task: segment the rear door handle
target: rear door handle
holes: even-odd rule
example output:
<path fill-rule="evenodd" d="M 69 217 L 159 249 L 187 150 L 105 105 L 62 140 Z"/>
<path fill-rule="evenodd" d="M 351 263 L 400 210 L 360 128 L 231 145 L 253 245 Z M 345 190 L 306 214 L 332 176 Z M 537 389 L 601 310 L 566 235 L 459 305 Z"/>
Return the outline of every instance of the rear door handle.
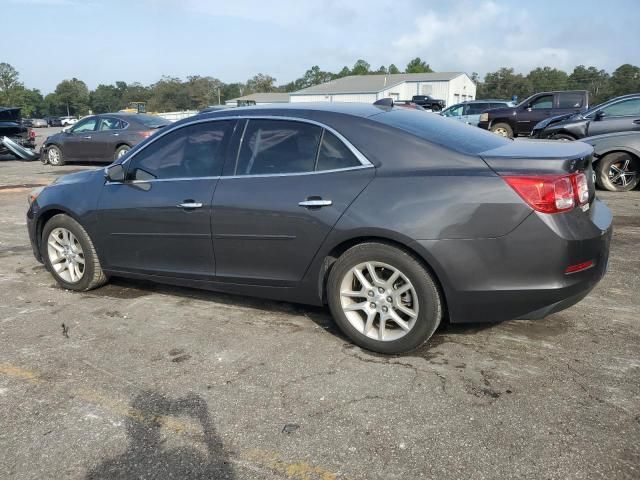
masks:
<path fill-rule="evenodd" d="M 86 139 L 90 139 L 93 137 L 89 136 L 84 136 L 82 138 Z"/>
<path fill-rule="evenodd" d="M 199 202 L 189 201 L 184 201 L 184 202 L 177 205 L 177 207 L 185 209 L 193 209 L 200 208 L 204 205 L 203 204 Z"/>
<path fill-rule="evenodd" d="M 310 200 L 300 201 L 298 205 L 307 208 L 318 208 L 326 206 L 330 206 L 332 205 L 332 201 L 330 200 L 316 199 L 312 199 Z"/>

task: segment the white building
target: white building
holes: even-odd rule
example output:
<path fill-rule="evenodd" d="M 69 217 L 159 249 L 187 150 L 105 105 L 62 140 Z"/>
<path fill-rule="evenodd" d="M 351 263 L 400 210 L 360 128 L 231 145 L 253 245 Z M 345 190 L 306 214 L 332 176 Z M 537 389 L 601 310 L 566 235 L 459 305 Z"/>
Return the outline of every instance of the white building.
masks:
<path fill-rule="evenodd" d="M 276 103 L 289 103 L 289 93 L 271 92 L 267 92 L 265 93 L 255 93 L 235 98 L 225 101 L 225 105 L 228 107 L 232 107 L 252 105 L 262 105 Z"/>
<path fill-rule="evenodd" d="M 290 102 L 349 102 L 372 103 L 380 99 L 389 97 L 395 100 L 410 100 L 415 95 L 429 95 L 436 99 L 444 100 L 447 106 L 464 101 L 474 100 L 476 96 L 476 85 L 466 73 L 460 72 L 443 72 L 441 73 L 385 74 L 350 76 L 345 77 L 290 93 Z"/>

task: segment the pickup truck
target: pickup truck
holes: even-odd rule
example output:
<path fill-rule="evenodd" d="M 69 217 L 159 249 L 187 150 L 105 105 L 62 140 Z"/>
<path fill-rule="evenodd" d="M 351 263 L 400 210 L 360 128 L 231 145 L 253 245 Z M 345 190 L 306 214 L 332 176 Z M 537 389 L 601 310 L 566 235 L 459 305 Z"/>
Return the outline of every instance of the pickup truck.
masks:
<path fill-rule="evenodd" d="M 514 107 L 494 109 L 481 114 L 478 127 L 488 130 L 505 137 L 512 138 L 522 135 L 529 135 L 536 124 L 544 119 L 560 115 L 577 113 L 588 110 L 589 104 L 589 96 L 588 91 L 580 90 L 578 91 L 559 91 L 538 93 L 529 97 Z"/>
<path fill-rule="evenodd" d="M 441 111 L 445 107 L 445 103 L 443 100 L 435 99 L 428 95 L 417 95 L 413 96 L 411 102 L 422 107 L 426 109 L 430 109 L 433 111 Z"/>
<path fill-rule="evenodd" d="M 35 131 L 28 127 L 22 124 L 20 108 L 14 108 L 0 107 L 0 155 L 4 155 L 10 153 L 15 154 L 14 150 L 6 145 L 3 139 L 6 137 L 9 141 L 22 147 L 33 149 L 35 148 Z"/>

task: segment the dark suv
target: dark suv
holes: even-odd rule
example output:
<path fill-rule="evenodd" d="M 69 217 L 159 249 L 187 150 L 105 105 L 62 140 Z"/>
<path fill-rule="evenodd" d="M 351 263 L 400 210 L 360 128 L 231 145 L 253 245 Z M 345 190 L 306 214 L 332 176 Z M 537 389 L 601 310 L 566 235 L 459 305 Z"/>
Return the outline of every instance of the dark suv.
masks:
<path fill-rule="evenodd" d="M 531 136 L 535 138 L 569 140 L 574 140 L 597 135 L 629 131 L 640 131 L 640 92 L 615 98 L 594 107 L 585 112 L 554 117 L 541 121 L 534 127 Z"/>
<path fill-rule="evenodd" d="M 512 138 L 521 135 L 529 135 L 534 127 L 541 121 L 547 118 L 565 114 L 572 114 L 587 110 L 589 103 L 588 91 L 557 91 L 538 93 L 533 95 L 514 107 L 495 109 L 482 114 L 478 126 L 502 136 Z"/>
<path fill-rule="evenodd" d="M 10 152 L 16 154 L 9 146 L 5 145 L 3 138 L 5 137 L 19 146 L 35 149 L 35 132 L 29 127 L 23 124 L 21 117 L 21 108 L 0 107 L 0 156 Z"/>
<path fill-rule="evenodd" d="M 430 109 L 434 111 L 441 111 L 445 106 L 445 102 L 442 100 L 434 98 L 428 95 L 417 95 L 412 97 L 412 103 L 420 106 L 426 109 Z"/>

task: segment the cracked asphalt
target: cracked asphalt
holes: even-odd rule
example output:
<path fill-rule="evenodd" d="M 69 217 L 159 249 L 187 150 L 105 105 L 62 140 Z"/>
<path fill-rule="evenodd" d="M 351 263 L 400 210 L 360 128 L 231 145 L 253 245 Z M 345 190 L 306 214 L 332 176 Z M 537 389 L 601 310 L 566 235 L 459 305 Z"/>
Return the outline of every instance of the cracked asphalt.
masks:
<path fill-rule="evenodd" d="M 25 223 L 27 185 L 49 184 L 58 174 L 90 167 L 76 164 L 60 168 L 0 158 L 0 479 L 74 478 L 349 479 L 640 478 L 640 255 L 640 192 L 599 194 L 615 212 L 615 230 L 608 274 L 594 292 L 576 306 L 540 321 L 513 321 L 492 325 L 442 326 L 428 345 L 408 355 L 389 357 L 374 355 L 350 344 L 337 331 L 327 311 L 323 309 L 119 279 L 98 290 L 78 294 L 62 290 L 31 254 Z"/>

